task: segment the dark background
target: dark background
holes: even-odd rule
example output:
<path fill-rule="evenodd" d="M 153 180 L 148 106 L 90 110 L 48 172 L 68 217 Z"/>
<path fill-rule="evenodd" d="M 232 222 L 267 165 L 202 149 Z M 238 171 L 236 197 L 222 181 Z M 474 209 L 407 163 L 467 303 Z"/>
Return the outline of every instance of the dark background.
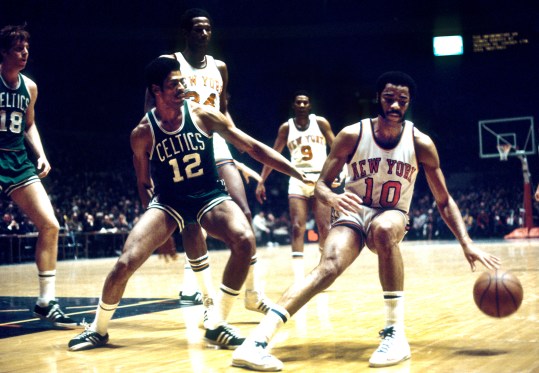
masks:
<path fill-rule="evenodd" d="M 210 53 L 227 63 L 229 71 L 230 113 L 240 128 L 269 145 L 273 144 L 278 125 L 287 119 L 293 92 L 298 89 L 308 89 L 314 97 L 314 112 L 327 118 L 337 133 L 343 126 L 375 114 L 374 83 L 380 74 L 389 70 L 404 70 L 416 80 L 419 90 L 408 116 L 437 143 L 445 174 L 452 183 L 467 179 L 464 175 L 487 173 L 521 186 L 520 161 L 513 159 L 501 164 L 497 159 L 481 160 L 479 156 L 478 121 L 484 119 L 530 116 L 537 118 L 539 114 L 537 52 L 539 13 L 537 2 L 447 1 L 416 5 L 412 2 L 336 1 L 250 1 L 224 0 L 202 1 L 1 1 L 0 7 L 0 25 L 26 23 L 32 35 L 30 58 L 25 73 L 37 82 L 39 90 L 36 112 L 38 125 L 53 167 L 70 161 L 72 167 L 113 171 L 120 167 L 130 167 L 129 133 L 142 117 L 144 90 L 143 66 L 160 54 L 183 50 L 178 21 L 184 10 L 191 7 L 205 8 L 213 17 L 213 37 Z M 472 53 L 472 34 L 516 32 L 530 43 L 490 53 Z M 433 57 L 432 36 L 463 34 L 466 52 L 462 56 Z M 528 157 L 533 174 L 539 167 L 535 156 Z M 241 155 L 241 159 L 260 171 L 261 165 Z"/>

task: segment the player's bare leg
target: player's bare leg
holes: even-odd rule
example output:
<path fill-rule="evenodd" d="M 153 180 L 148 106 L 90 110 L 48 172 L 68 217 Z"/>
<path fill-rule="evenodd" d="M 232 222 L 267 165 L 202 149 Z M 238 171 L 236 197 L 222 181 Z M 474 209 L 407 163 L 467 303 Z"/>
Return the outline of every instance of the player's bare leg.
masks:
<path fill-rule="evenodd" d="M 399 244 L 403 239 L 407 222 L 404 214 L 398 211 L 393 210 L 384 212 L 375 218 L 371 224 L 367 241 L 368 246 L 377 252 L 380 282 L 382 286 L 386 317 L 386 324 L 380 335 L 382 340 L 378 349 L 374 352 L 369 361 L 371 367 L 380 367 L 398 364 L 398 363 L 411 357 L 410 348 L 405 336 L 404 327 L 404 267 Z"/>
<path fill-rule="evenodd" d="M 325 241 L 330 229 L 331 225 L 331 207 L 324 204 L 317 199 L 312 197 L 312 209 L 317 227 L 319 235 L 319 245 L 321 252 L 325 244 Z"/>
<path fill-rule="evenodd" d="M 238 206 L 233 201 L 224 201 L 203 216 L 201 223 L 210 235 L 224 242 L 230 248 L 231 253 L 224 270 L 221 289 L 216 298 L 214 308 L 208 313 L 208 317 L 205 323 L 206 328 L 205 339 L 210 344 L 224 348 L 235 349 L 245 340 L 238 336 L 235 330 L 226 323 L 230 311 L 244 283 L 248 273 L 251 260 L 251 253 L 255 245 L 255 238 L 247 219 Z"/>
<path fill-rule="evenodd" d="M 274 371 L 281 370 L 283 366 L 282 362 L 269 353 L 267 346 L 280 327 L 285 323 L 315 295 L 328 288 L 343 271 L 351 265 L 361 252 L 362 237 L 356 232 L 346 227 L 335 227 L 329 232 L 320 262 L 305 278 L 302 282 L 293 284 L 282 296 L 275 307 L 269 312 L 241 346 L 233 354 L 232 365 L 260 371 Z"/>
<path fill-rule="evenodd" d="M 250 261 L 249 270 L 245 284 L 245 298 L 244 303 L 246 308 L 250 310 L 266 314 L 273 304 L 270 300 L 266 298 L 264 292 L 260 283 L 258 265 L 257 266 L 258 259 L 256 251 L 256 245 L 250 255 Z M 252 214 L 249 207 L 244 185 L 243 180 L 238 169 L 234 163 L 227 163 L 218 168 L 219 175 L 224 180 L 228 191 L 232 198 L 237 204 L 243 212 L 249 223 L 249 228 L 252 232 Z M 227 292 L 222 286 L 221 290 Z"/>
<path fill-rule="evenodd" d="M 305 275 L 304 252 L 304 240 L 308 215 L 309 202 L 307 198 L 293 197 L 289 197 L 289 209 L 291 224 L 292 267 L 295 282 L 299 282 L 302 281 Z"/>
<path fill-rule="evenodd" d="M 57 303 L 55 290 L 56 286 L 56 270 L 58 247 L 59 224 L 55 216 L 53 207 L 43 186 L 39 181 L 13 191 L 10 197 L 35 225 L 38 231 L 38 236 L 35 249 L 35 259 L 38 270 L 39 288 L 39 295 L 34 310 L 34 316 L 50 322 L 55 326 L 69 328 L 75 328 L 80 326 L 80 323 L 65 314 Z"/>
<path fill-rule="evenodd" d="M 101 296 L 94 320 L 90 326 L 82 333 L 71 339 L 68 345 L 70 350 L 75 351 L 91 349 L 105 345 L 109 341 L 108 325 L 119 304 L 129 280 L 133 273 L 148 259 L 151 254 L 169 238 L 177 227 L 176 222 L 164 211 L 157 209 L 149 209 L 144 213 L 139 221 L 133 228 L 126 240 L 122 253 L 105 280 Z"/>

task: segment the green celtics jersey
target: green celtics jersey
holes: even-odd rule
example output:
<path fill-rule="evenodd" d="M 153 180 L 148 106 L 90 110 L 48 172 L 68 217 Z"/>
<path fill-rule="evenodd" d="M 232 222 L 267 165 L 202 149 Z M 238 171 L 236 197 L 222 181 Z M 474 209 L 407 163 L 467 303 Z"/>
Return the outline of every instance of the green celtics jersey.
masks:
<path fill-rule="evenodd" d="M 222 184 L 219 180 L 215 162 L 212 139 L 209 135 L 201 130 L 193 121 L 191 117 L 188 101 L 183 104 L 184 113 L 182 125 L 176 130 L 172 132 L 165 131 L 156 117 L 153 110 L 147 113 L 152 129 L 154 141 L 150 157 L 151 174 L 155 187 L 154 192 L 159 195 L 165 200 L 172 200 L 198 198 L 217 188 L 222 188 Z"/>
<path fill-rule="evenodd" d="M 19 82 L 16 88 L 10 88 L 0 76 L 0 149 L 9 150 L 25 150 L 24 139 L 24 134 L 26 127 L 26 111 L 30 101 L 30 95 L 23 78 L 22 74 L 19 74 Z"/>

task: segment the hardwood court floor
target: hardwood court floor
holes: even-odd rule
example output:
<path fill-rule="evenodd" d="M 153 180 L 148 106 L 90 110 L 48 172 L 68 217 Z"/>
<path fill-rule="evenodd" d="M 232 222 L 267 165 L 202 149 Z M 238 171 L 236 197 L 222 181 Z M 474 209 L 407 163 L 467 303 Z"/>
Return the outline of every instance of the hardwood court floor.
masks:
<path fill-rule="evenodd" d="M 496 319 L 483 315 L 474 305 L 471 288 L 482 269 L 475 273 L 471 272 L 459 246 L 453 242 L 405 242 L 402 246 L 406 277 L 406 329 L 412 352 L 412 359 L 394 367 L 373 369 L 368 367 L 368 359 L 378 344 L 378 332 L 383 325 L 384 317 L 375 255 L 366 249 L 354 264 L 326 291 L 317 296 L 285 325 L 276 336 L 273 353 L 283 361 L 288 372 L 539 372 L 539 299 L 539 240 L 481 242 L 479 246 L 503 258 L 503 267 L 518 276 L 524 288 L 524 301 L 517 313 L 503 319 Z M 202 341 L 203 332 L 197 326 L 203 307 L 195 306 L 133 315 L 112 320 L 109 331 L 111 341 L 106 347 L 88 351 L 67 352 L 67 343 L 79 331 L 67 330 L 49 330 L 0 339 L 0 372 L 239 372 L 243 370 L 231 367 L 231 351 L 207 348 Z M 124 298 L 151 298 L 176 300 L 181 281 L 183 261 L 168 262 L 154 256 L 131 278 Z M 98 297 L 105 277 L 115 258 L 58 262 L 57 297 Z M 260 248 L 259 258 L 267 295 L 275 301 L 291 281 L 290 249 L 288 245 L 275 248 Z M 33 263 L 0 267 L 2 282 L 0 297 L 35 297 L 37 291 L 36 272 Z M 230 321 L 246 335 L 263 316 L 243 309 L 243 293 L 232 311 Z M 229 251 L 211 252 L 211 263 L 216 287 Z M 317 245 L 307 245 L 306 258 L 309 267 L 316 265 L 318 258 Z M 66 311 L 73 315 L 95 308 L 95 300 L 86 308 L 71 308 Z M 0 332 L 5 330 L 6 325 L 1 325 Z"/>

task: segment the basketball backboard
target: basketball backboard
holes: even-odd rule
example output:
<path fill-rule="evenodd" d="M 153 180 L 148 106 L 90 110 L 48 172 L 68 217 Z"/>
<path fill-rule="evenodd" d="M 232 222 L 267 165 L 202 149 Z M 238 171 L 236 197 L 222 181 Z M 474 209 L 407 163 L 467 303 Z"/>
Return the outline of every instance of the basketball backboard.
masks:
<path fill-rule="evenodd" d="M 535 134 L 533 117 L 519 117 L 483 120 L 478 121 L 479 135 L 480 158 L 491 158 L 500 157 L 500 153 L 498 149 L 501 147 L 509 147 L 508 157 L 531 155 L 536 154 Z"/>

